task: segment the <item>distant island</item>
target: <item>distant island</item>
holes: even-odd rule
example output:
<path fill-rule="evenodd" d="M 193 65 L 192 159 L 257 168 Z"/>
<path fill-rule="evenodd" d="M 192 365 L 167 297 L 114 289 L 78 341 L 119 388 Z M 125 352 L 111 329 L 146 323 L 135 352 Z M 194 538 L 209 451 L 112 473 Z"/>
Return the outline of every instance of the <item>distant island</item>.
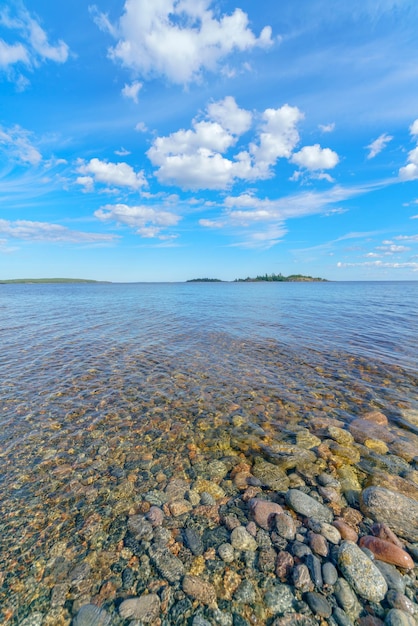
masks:
<path fill-rule="evenodd" d="M 44 284 L 45 283 L 92 283 L 105 282 L 86 279 L 59 278 L 43 278 L 37 279 L 25 278 L 23 279 L 18 279 L 0 280 L 0 284 L 19 284 L 23 283 L 25 284 L 40 283 Z"/>
<path fill-rule="evenodd" d="M 185 282 L 224 282 L 220 279 L 214 278 L 196 278 L 194 279 L 190 279 Z"/>
<path fill-rule="evenodd" d="M 287 276 L 283 276 L 281 273 L 277 274 L 272 274 L 267 274 L 259 276 L 252 278 L 248 277 L 244 279 L 235 279 L 234 283 L 235 282 L 327 282 L 327 280 L 322 278 L 316 277 L 307 276 L 300 274 L 295 274 Z"/>

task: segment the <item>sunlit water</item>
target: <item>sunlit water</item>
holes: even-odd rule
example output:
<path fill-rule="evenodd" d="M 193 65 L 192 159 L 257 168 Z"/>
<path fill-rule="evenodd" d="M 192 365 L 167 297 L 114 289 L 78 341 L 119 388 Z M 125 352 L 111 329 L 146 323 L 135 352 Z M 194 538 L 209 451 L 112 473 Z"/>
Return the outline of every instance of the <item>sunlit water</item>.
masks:
<path fill-rule="evenodd" d="M 291 439 L 296 429 L 306 427 L 314 417 L 334 417 L 347 423 L 367 410 L 380 409 L 398 429 L 399 440 L 410 441 L 418 431 L 418 422 L 404 417 L 418 410 L 418 282 L 380 283 L 245 283 L 0 285 L 0 577 L 0 603 L 5 623 L 17 624 L 32 611 L 50 609 L 50 590 L 54 583 L 48 576 L 48 564 L 54 556 L 64 554 L 75 565 L 92 552 L 99 555 L 106 545 L 106 531 L 117 513 L 128 510 L 137 497 L 164 479 L 187 471 L 191 443 L 206 451 L 207 459 L 221 457 L 221 440 L 250 457 L 268 439 Z M 92 566 L 97 581 L 108 565 L 95 560 Z"/>

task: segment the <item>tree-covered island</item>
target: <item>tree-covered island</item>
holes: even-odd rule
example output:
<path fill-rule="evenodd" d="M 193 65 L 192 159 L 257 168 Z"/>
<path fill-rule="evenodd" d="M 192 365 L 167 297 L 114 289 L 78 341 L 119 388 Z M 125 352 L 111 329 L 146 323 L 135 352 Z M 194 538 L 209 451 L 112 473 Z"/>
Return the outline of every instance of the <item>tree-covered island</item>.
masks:
<path fill-rule="evenodd" d="M 234 283 L 235 282 L 327 282 L 327 280 L 322 278 L 316 277 L 307 276 L 300 274 L 294 274 L 287 276 L 283 276 L 281 273 L 277 274 L 266 274 L 264 275 L 260 275 L 253 278 L 248 277 L 244 279 L 235 279 Z"/>

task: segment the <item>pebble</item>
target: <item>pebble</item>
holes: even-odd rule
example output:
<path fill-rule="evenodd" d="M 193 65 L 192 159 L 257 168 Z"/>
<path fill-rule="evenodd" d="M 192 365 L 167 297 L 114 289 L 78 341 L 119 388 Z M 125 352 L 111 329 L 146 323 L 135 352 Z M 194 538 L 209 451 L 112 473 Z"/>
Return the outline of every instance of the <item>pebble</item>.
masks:
<path fill-rule="evenodd" d="M 150 522 L 153 527 L 161 526 L 163 523 L 165 515 L 164 514 L 162 510 L 158 507 L 154 505 L 152 505 L 145 517 Z"/>
<path fill-rule="evenodd" d="M 328 543 L 326 539 L 323 535 L 315 533 L 311 531 L 308 534 L 308 539 L 310 547 L 314 553 L 320 556 L 326 557 L 328 555 L 329 551 Z"/>
<path fill-rule="evenodd" d="M 392 543 L 402 549 L 404 548 L 404 545 L 387 525 L 383 523 L 374 523 L 370 529 L 372 534 L 373 535 L 379 538 Z"/>
<path fill-rule="evenodd" d="M 235 554 L 233 546 L 229 543 L 222 543 L 218 548 L 218 553 L 220 557 L 225 563 L 229 563 L 233 562 L 235 558 Z"/>
<path fill-rule="evenodd" d="M 399 493 L 393 492 L 381 487 L 372 486 L 367 488 L 362 492 L 361 503 L 361 509 L 364 514 L 378 522 L 383 522 L 396 534 L 410 541 L 415 541 L 418 535 L 418 502 Z"/>
<path fill-rule="evenodd" d="M 342 519 L 335 519 L 333 522 L 333 526 L 338 530 L 342 538 L 353 542 L 357 543 L 358 539 L 358 535 L 356 531 Z"/>
<path fill-rule="evenodd" d="M 215 588 L 212 584 L 197 576 L 187 575 L 183 578 L 182 588 L 185 593 L 202 604 L 212 606 L 216 606 L 216 601 L 217 597 Z"/>
<path fill-rule="evenodd" d="M 76 616 L 73 621 L 73 626 L 108 626 L 111 622 L 111 616 L 104 610 L 95 605 L 91 604 L 86 604 L 80 608 Z"/>
<path fill-rule="evenodd" d="M 296 589 L 300 589 L 302 592 L 311 591 L 315 588 L 312 580 L 310 574 L 308 567 L 304 564 L 298 564 L 293 568 L 292 573 L 292 580 L 293 584 Z"/>
<path fill-rule="evenodd" d="M 392 564 L 405 569 L 414 569 L 414 562 L 407 552 L 390 542 L 373 536 L 368 535 L 361 537 L 359 544 L 360 547 L 369 549 L 379 560 Z"/>
<path fill-rule="evenodd" d="M 322 575 L 324 583 L 329 586 L 333 586 L 338 579 L 338 572 L 334 565 L 330 561 L 326 561 L 322 566 Z"/>
<path fill-rule="evenodd" d="M 385 621 L 385 626 L 417 626 L 417 623 L 413 616 L 398 609 L 391 609 L 386 616 Z"/>
<path fill-rule="evenodd" d="M 253 585 L 249 580 L 244 580 L 239 586 L 235 592 L 234 597 L 234 601 L 245 604 L 254 604 L 256 600 L 256 593 Z"/>
<path fill-rule="evenodd" d="M 44 618 L 44 614 L 39 612 L 35 612 L 37 613 L 33 613 L 27 617 L 21 622 L 20 621 L 19 626 L 41 626 Z"/>
<path fill-rule="evenodd" d="M 362 608 L 353 589 L 345 579 L 340 577 L 334 585 L 334 595 L 342 608 L 353 621 L 357 619 L 361 612 Z"/>
<path fill-rule="evenodd" d="M 131 598 L 123 601 L 119 608 L 120 615 L 125 619 L 129 619 L 131 618 L 139 621 L 145 624 L 150 624 L 155 623 L 155 620 L 159 617 L 161 604 L 159 596 L 157 594 L 151 593 L 152 594 L 143 595 L 138 598 Z"/>
<path fill-rule="evenodd" d="M 185 574 L 185 567 L 182 561 L 167 549 L 156 547 L 158 546 L 151 545 L 149 549 L 149 556 L 162 577 L 166 579 L 171 583 L 178 581 Z"/>
<path fill-rule="evenodd" d="M 307 517 L 312 517 L 325 522 L 332 522 L 333 518 L 333 514 L 331 510 L 310 496 L 297 489 L 291 489 L 287 491 L 285 498 L 286 498 L 287 505 L 298 513 Z"/>
<path fill-rule="evenodd" d="M 404 578 L 397 568 L 393 565 L 384 562 L 379 560 L 375 560 L 375 564 L 384 577 L 388 585 L 389 589 L 394 589 L 402 593 L 405 591 L 406 583 Z"/>
<path fill-rule="evenodd" d="M 378 603 L 385 597 L 387 590 L 387 584 L 383 576 L 373 563 L 362 551 L 357 545 L 352 542 L 344 540 L 341 544 L 338 554 L 338 566 L 346 579 L 360 596 L 372 602 Z"/>
<path fill-rule="evenodd" d="M 316 592 L 307 592 L 305 598 L 313 613 L 320 616 L 325 618 L 330 617 L 332 613 L 332 609 L 329 603 L 324 596 Z"/>
<path fill-rule="evenodd" d="M 339 607 L 334 607 L 332 612 L 332 616 L 334 620 L 338 626 L 353 626 L 353 622 L 350 618 L 345 612 L 344 610 Z"/>
<path fill-rule="evenodd" d="M 264 460 L 257 456 L 252 470 L 255 477 L 259 479 L 263 485 L 277 491 L 287 491 L 289 484 L 289 479 L 285 471 L 277 466 Z"/>
<path fill-rule="evenodd" d="M 393 589 L 388 592 L 386 599 L 390 607 L 398 609 L 410 614 L 413 615 L 418 613 L 418 605 L 413 602 L 405 595 Z"/>
<path fill-rule="evenodd" d="M 184 537 L 186 546 L 189 548 L 193 555 L 198 556 L 202 555 L 204 551 L 204 547 L 202 539 L 199 533 L 195 529 L 189 528 L 184 529 Z"/>
<path fill-rule="evenodd" d="M 310 574 L 315 586 L 318 588 L 322 588 L 323 584 L 322 574 L 321 567 L 321 560 L 317 556 L 310 554 L 312 555 L 307 555 L 305 559 L 305 563 L 309 570 Z"/>
<path fill-rule="evenodd" d="M 275 515 L 283 513 L 282 507 L 276 503 L 270 501 L 257 498 L 253 498 L 248 503 L 252 519 L 262 528 L 266 530 L 269 530 L 273 524 Z"/>
<path fill-rule="evenodd" d="M 249 551 L 253 551 L 257 550 L 257 542 L 248 532 L 243 526 L 239 526 L 233 530 L 231 534 L 231 543 L 234 548 L 238 550 Z"/>
<path fill-rule="evenodd" d="M 276 563 L 276 574 L 282 581 L 286 580 L 290 573 L 294 565 L 294 560 L 292 556 L 289 552 L 285 551 L 280 551 L 277 556 Z"/>
<path fill-rule="evenodd" d="M 287 612 L 293 608 L 293 603 L 295 599 L 291 589 L 288 585 L 280 585 L 275 587 L 271 590 L 266 592 L 264 599 L 267 606 L 272 612 L 274 615 L 283 614 Z"/>
<path fill-rule="evenodd" d="M 294 540 L 296 533 L 296 525 L 294 520 L 291 516 L 286 513 L 281 513 L 275 516 L 275 525 L 277 533 L 282 537 L 289 541 Z"/>

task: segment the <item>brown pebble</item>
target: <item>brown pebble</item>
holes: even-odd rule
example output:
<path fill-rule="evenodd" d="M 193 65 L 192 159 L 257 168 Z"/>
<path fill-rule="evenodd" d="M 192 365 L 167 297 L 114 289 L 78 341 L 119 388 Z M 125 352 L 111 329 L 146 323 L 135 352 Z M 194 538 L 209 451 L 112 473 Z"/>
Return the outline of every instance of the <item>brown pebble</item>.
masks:
<path fill-rule="evenodd" d="M 246 489 L 246 491 L 242 494 L 241 498 L 244 502 L 248 502 L 252 499 L 256 497 L 261 491 L 260 487 L 251 486 Z"/>
<path fill-rule="evenodd" d="M 324 557 L 328 556 L 329 550 L 328 543 L 326 539 L 323 535 L 310 531 L 308 534 L 309 545 L 313 552 L 320 556 L 324 556 Z"/>
<path fill-rule="evenodd" d="M 390 542 L 402 549 L 404 548 L 404 544 L 400 541 L 393 531 L 385 524 L 376 522 L 371 526 L 371 531 L 374 536 L 386 541 Z"/>
<path fill-rule="evenodd" d="M 407 552 L 388 541 L 369 535 L 361 538 L 359 544 L 360 547 L 364 547 L 370 550 L 379 560 L 407 569 L 414 569 L 414 562 Z"/>
<path fill-rule="evenodd" d="M 368 615 L 368 616 L 360 618 L 358 622 L 358 626 L 384 626 L 384 622 L 377 617 L 375 616 Z"/>
<path fill-rule="evenodd" d="M 186 575 L 183 580 L 182 587 L 183 591 L 194 599 L 203 604 L 211 606 L 216 606 L 216 592 L 214 586 L 210 583 L 201 578 L 196 576 Z"/>
<path fill-rule="evenodd" d="M 346 507 L 342 510 L 341 515 L 342 519 L 353 528 L 358 531 L 358 525 L 362 522 L 363 518 L 362 513 L 358 510 L 350 507 Z"/>
<path fill-rule="evenodd" d="M 356 531 L 343 520 L 341 519 L 335 519 L 332 524 L 338 529 L 340 533 L 342 538 L 346 540 L 352 541 L 357 544 L 358 539 L 358 535 Z"/>
<path fill-rule="evenodd" d="M 285 551 L 280 551 L 277 556 L 276 563 L 276 574 L 282 582 L 286 580 L 290 574 L 292 569 L 294 565 L 294 561 L 293 557 L 289 552 Z"/>
<path fill-rule="evenodd" d="M 275 515 L 278 514 L 283 513 L 283 509 L 279 504 L 266 500 L 254 498 L 249 501 L 250 514 L 252 518 L 259 526 L 265 530 L 269 530 L 274 522 Z"/>
<path fill-rule="evenodd" d="M 383 426 L 388 425 L 388 420 L 386 416 L 384 414 L 379 411 L 372 411 L 362 415 L 363 419 L 370 421 Z"/>

